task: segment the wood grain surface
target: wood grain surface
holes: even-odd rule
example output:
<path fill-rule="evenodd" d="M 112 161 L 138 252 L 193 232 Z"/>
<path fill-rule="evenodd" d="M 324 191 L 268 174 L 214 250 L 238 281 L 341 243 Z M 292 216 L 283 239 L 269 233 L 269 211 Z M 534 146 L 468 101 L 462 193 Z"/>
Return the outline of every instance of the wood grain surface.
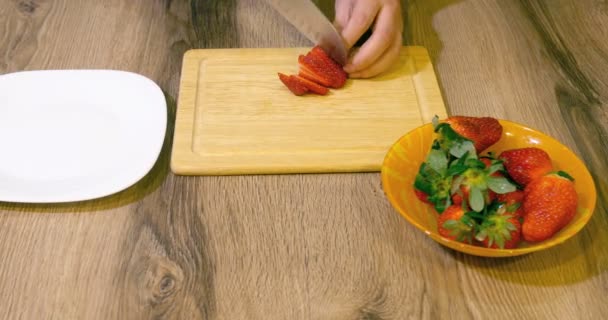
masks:
<path fill-rule="evenodd" d="M 164 149 L 158 163 L 143 180 L 123 192 L 93 201 L 55 205 L 0 204 L 0 319 L 490 319 L 602 319 L 607 313 L 608 269 L 608 163 L 608 3 L 597 0 L 411 0 L 403 3 L 405 45 L 423 45 L 430 51 L 449 114 L 497 116 L 545 131 L 572 148 L 587 164 L 594 177 L 599 199 L 593 218 L 581 233 L 557 248 L 516 258 L 490 259 L 468 256 L 443 248 L 401 219 L 384 197 L 378 173 L 203 177 L 181 177 L 170 174 L 169 161 L 182 55 L 190 48 L 293 47 L 312 44 L 260 0 L 102 0 L 0 0 L 0 74 L 22 70 L 69 68 L 104 68 L 134 71 L 154 79 L 166 93 L 170 121 Z M 331 1 L 316 1 L 330 18 L 333 14 Z"/>

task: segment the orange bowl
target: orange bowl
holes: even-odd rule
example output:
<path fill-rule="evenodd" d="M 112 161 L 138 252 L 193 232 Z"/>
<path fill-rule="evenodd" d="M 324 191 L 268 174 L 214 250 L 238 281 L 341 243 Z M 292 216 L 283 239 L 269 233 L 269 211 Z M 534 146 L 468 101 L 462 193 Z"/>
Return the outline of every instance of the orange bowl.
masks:
<path fill-rule="evenodd" d="M 596 191 L 593 179 L 585 165 L 572 151 L 555 139 L 541 132 L 510 121 L 499 120 L 503 128 L 503 134 L 500 140 L 483 153 L 491 150 L 496 154 L 508 149 L 534 146 L 544 150 L 551 156 L 555 169 L 567 171 L 575 180 L 575 186 L 579 199 L 577 214 L 569 224 L 551 238 L 542 242 L 534 243 L 522 242 L 516 249 L 494 249 L 462 243 L 442 237 L 437 231 L 437 213 L 431 206 L 420 201 L 416 196 L 414 192 L 413 184 L 420 165 L 425 159 L 436 136 L 431 123 L 416 128 L 400 138 L 389 150 L 385 157 L 381 170 L 382 187 L 386 196 L 391 204 L 405 219 L 434 240 L 443 245 L 458 251 L 473 255 L 489 257 L 504 257 L 521 255 L 549 248 L 562 243 L 573 236 L 582 229 L 589 220 L 594 211 L 596 200 Z"/>

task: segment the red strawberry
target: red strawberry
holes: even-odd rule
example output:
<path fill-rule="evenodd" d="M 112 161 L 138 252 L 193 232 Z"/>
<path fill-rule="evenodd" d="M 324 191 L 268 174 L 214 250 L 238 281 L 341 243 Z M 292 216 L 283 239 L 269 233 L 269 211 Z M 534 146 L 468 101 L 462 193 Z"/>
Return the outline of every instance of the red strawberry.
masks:
<path fill-rule="evenodd" d="M 462 205 L 464 199 L 470 199 L 470 193 L 471 187 L 462 185 L 461 188 L 451 195 L 451 199 L 454 204 L 458 205 Z M 482 194 L 484 202 L 484 206 L 490 204 L 496 197 L 496 193 L 489 189 L 482 190 Z M 470 201 L 469 204 L 470 206 Z"/>
<path fill-rule="evenodd" d="M 502 135 L 502 127 L 496 118 L 489 117 L 450 116 L 444 121 L 449 124 L 453 130 L 461 136 L 472 141 L 477 152 L 480 153 L 498 141 Z"/>
<path fill-rule="evenodd" d="M 453 179 L 451 193 L 451 199 L 454 204 L 462 204 L 463 200 L 466 200 L 469 207 L 476 212 L 480 212 L 493 201 L 498 193 L 504 193 L 514 191 L 517 187 L 503 177 L 499 170 L 503 168 L 501 162 L 495 159 L 489 158 L 482 158 L 478 160 L 474 159 L 460 160 L 451 166 L 452 169 L 460 167 L 461 163 L 464 165 L 464 170 Z"/>
<path fill-rule="evenodd" d="M 513 180 L 523 186 L 525 186 L 533 180 L 546 174 L 552 171 L 553 169 L 552 163 L 549 155 L 542 149 L 535 147 L 528 147 L 524 148 L 512 149 L 501 152 L 498 158 L 503 160 L 503 164 L 507 172 Z"/>
<path fill-rule="evenodd" d="M 470 188 L 463 186 L 461 186 L 459 190 L 455 191 L 451 196 L 452 203 L 456 205 L 462 205 L 463 199 L 469 199 L 470 194 L 469 193 Z"/>
<path fill-rule="evenodd" d="M 316 83 L 305 78 L 301 77 L 297 75 L 292 75 L 289 77 L 293 77 L 295 81 L 304 86 L 310 91 L 317 94 L 322 95 L 326 95 L 329 91 L 329 89 Z"/>
<path fill-rule="evenodd" d="M 515 216 L 505 211 L 505 206 L 498 208 L 497 212 L 485 216 L 483 221 L 479 227 L 475 239 L 481 242 L 483 246 L 490 248 L 510 249 L 517 247 L 521 239 L 521 225 L 519 219 Z"/>
<path fill-rule="evenodd" d="M 334 60 L 319 46 L 315 46 L 307 55 L 313 57 L 314 60 L 319 61 L 319 64 L 323 65 L 324 69 L 332 76 L 334 88 L 341 88 L 345 83 L 348 77 L 348 73 L 344 71 L 342 66 Z"/>
<path fill-rule="evenodd" d="M 433 204 L 429 201 L 428 197 L 428 194 L 420 190 L 416 189 L 414 189 L 415 194 L 419 200 L 420 200 L 425 203 L 429 204 Z"/>
<path fill-rule="evenodd" d="M 304 55 L 300 55 L 298 59 L 299 65 L 299 71 L 298 75 L 309 80 L 317 83 L 326 87 L 331 87 L 331 80 L 315 72 L 305 61 L 306 57 Z"/>
<path fill-rule="evenodd" d="M 281 73 L 277 73 L 282 83 L 294 94 L 298 96 L 300 96 L 308 92 L 310 90 L 300 82 L 292 77 Z"/>
<path fill-rule="evenodd" d="M 310 92 L 321 95 L 326 95 L 329 91 L 329 89 L 309 80 L 304 78 L 297 75 L 286 75 L 279 72 L 279 77 L 284 84 L 296 95 L 302 95 L 308 92 Z"/>
<path fill-rule="evenodd" d="M 464 209 L 458 205 L 452 205 L 440 214 L 437 221 L 438 225 L 438 231 L 440 235 L 446 238 L 462 242 L 472 243 L 473 235 L 475 227 L 475 221 L 466 215 Z"/>
<path fill-rule="evenodd" d="M 503 194 L 496 194 L 496 201 L 502 203 L 506 206 L 506 211 L 511 214 L 517 217 L 523 217 L 523 209 L 524 191 L 520 190 L 515 191 Z"/>
<path fill-rule="evenodd" d="M 525 240 L 531 242 L 536 242 L 548 239 L 570 222 L 576 213 L 578 201 L 577 195 L 572 178 L 566 174 L 561 172 L 546 175 L 536 179 L 529 183 L 524 189 L 525 197 L 523 203 L 523 209 L 525 213 L 522 232 Z"/>
<path fill-rule="evenodd" d="M 347 78 L 347 73 L 342 68 L 342 67 L 329 57 L 318 45 L 305 55 L 300 55 L 298 58 L 300 69 L 299 75 L 310 80 L 318 83 L 326 87 L 337 88 L 343 87 Z"/>

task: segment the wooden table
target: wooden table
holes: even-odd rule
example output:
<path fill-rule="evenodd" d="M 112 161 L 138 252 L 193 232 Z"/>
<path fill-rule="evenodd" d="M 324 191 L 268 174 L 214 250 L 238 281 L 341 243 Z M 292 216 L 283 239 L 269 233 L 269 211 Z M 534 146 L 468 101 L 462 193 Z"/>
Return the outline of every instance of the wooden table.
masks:
<path fill-rule="evenodd" d="M 168 170 L 172 136 L 168 133 L 163 153 L 153 170 L 136 185 L 110 197 L 87 202 L 51 205 L 0 204 L 0 319 L 129 319 L 152 318 L 189 319 L 485 319 L 602 319 L 608 312 L 608 208 L 608 40 L 608 2 L 595 0 L 410 0 L 403 9 L 406 20 L 404 44 L 424 45 L 431 53 L 449 114 L 488 115 L 520 122 L 549 133 L 573 149 L 586 163 L 594 176 L 600 199 L 590 223 L 575 238 L 553 249 L 516 258 L 488 259 L 456 253 L 437 244 L 402 219 L 385 200 L 378 173 L 263 176 L 177 177 Z M 86 1 L 0 0 L 0 73 L 37 69 L 78 68 L 104 68 L 134 71 L 154 79 L 166 92 L 173 121 L 183 54 L 189 48 L 297 46 L 311 44 L 260 0 L 224 0 L 174 1 L 124 0 Z M 333 16 L 331 0 L 319 4 L 329 16 Z"/>

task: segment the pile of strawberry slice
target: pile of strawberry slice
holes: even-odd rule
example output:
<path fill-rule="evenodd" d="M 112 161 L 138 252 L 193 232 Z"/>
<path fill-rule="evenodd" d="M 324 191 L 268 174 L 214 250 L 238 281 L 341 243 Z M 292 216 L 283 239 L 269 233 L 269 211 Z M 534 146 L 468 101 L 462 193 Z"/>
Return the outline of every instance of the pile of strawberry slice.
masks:
<path fill-rule="evenodd" d="M 438 215 L 438 232 L 444 237 L 458 241 L 486 247 L 508 249 L 517 247 L 522 241 L 537 242 L 548 239 L 569 223 L 575 215 L 578 201 L 573 178 L 563 171 L 555 171 L 550 156 L 543 150 L 537 147 L 530 147 L 505 150 L 496 156 L 491 152 L 483 153 L 502 137 L 502 127 L 496 118 L 453 116 L 440 122 L 437 116 L 433 120 L 434 131 L 437 136 L 425 160 L 419 168 L 414 184 L 414 190 L 418 198 L 433 207 Z"/>
<path fill-rule="evenodd" d="M 279 72 L 278 75 L 281 82 L 294 94 L 300 96 L 309 93 L 321 95 L 326 95 L 332 87 L 334 89 L 342 88 L 345 84 L 348 78 L 348 74 L 344 71 L 342 66 L 334 60 L 319 46 L 315 46 L 305 55 L 299 55 L 298 59 L 299 69 L 298 74 L 287 75 Z"/>

